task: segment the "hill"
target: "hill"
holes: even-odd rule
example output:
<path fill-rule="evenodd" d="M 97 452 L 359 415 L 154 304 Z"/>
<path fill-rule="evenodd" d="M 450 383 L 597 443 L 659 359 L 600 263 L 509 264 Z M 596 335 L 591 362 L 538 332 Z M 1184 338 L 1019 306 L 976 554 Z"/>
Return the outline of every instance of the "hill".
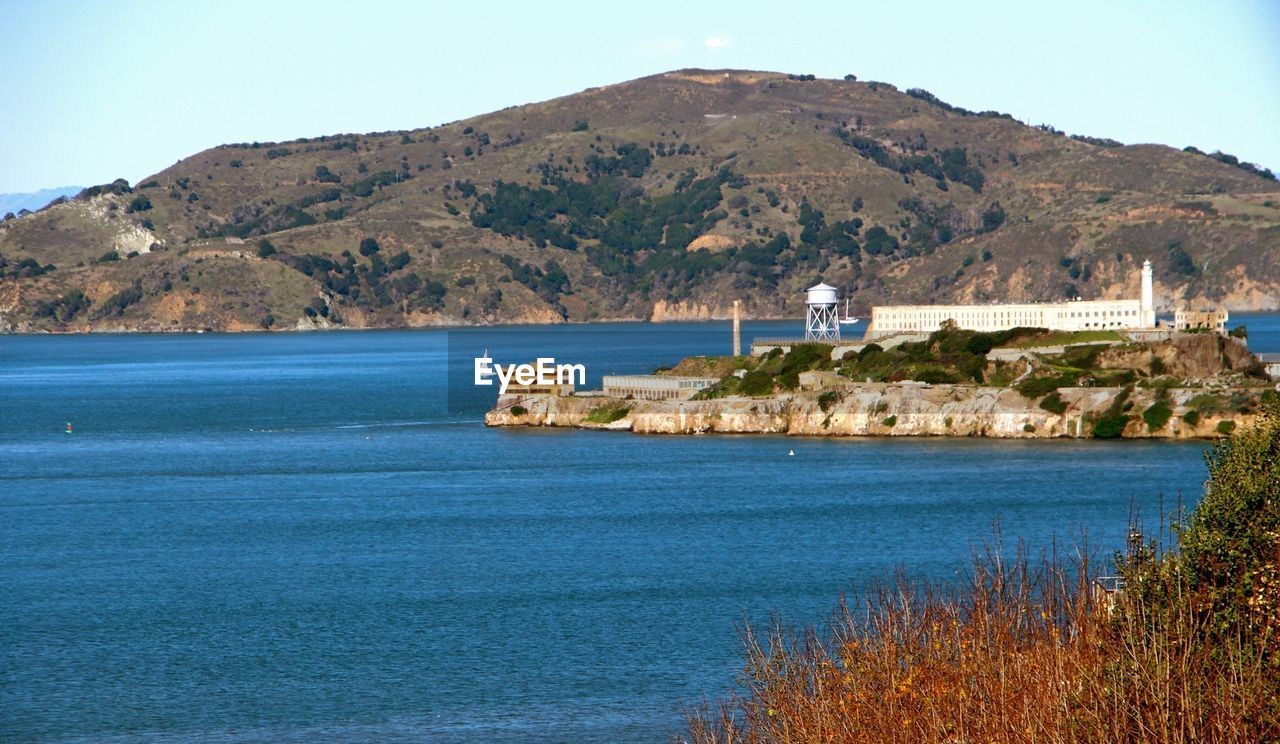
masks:
<path fill-rule="evenodd" d="M 1235 309 L 1280 308 L 1280 186 L 1270 173 L 1223 155 L 1065 135 L 1048 127 L 1031 128 L 997 112 L 970 113 L 919 91 L 877 83 L 758 72 L 686 70 L 657 75 L 432 128 L 214 147 L 131 186 L 122 181 L 85 190 L 67 202 L 0 225 L 0 328 L 63 330 L 348 327 L 722 317 L 737 298 L 753 317 L 799 315 L 800 289 L 819 278 L 850 291 L 858 309 L 886 301 L 1028 300 L 1135 294 L 1140 261 L 1150 258 L 1157 269 L 1158 303 L 1224 304 Z"/>
<path fill-rule="evenodd" d="M 34 192 L 0 194 L 0 215 L 7 215 L 11 213 L 15 216 L 24 211 L 33 212 L 46 206 L 60 197 L 70 197 L 81 191 L 83 187 L 77 186 L 66 186 L 61 187 L 42 189 Z"/>

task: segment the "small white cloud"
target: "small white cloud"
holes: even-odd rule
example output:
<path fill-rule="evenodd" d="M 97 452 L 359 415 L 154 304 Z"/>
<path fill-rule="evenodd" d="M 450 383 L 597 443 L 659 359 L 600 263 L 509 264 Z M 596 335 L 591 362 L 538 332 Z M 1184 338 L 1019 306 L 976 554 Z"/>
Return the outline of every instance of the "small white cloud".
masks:
<path fill-rule="evenodd" d="M 730 44 L 730 40 L 728 38 L 719 36 L 714 36 L 705 40 L 704 44 L 706 47 L 714 49 L 726 47 Z"/>

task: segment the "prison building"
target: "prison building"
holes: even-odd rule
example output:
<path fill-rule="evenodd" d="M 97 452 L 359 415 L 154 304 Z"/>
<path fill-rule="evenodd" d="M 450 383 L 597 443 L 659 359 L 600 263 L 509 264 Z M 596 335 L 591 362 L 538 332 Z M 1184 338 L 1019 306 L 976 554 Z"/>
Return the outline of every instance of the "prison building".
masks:
<path fill-rule="evenodd" d="M 944 322 L 951 320 L 964 329 L 986 332 L 1019 327 L 1033 327 L 1072 331 L 1149 327 L 1144 324 L 1139 300 L 1116 300 L 1112 301 L 1076 301 L 1064 303 L 1042 303 L 995 305 L 930 305 L 873 307 L 871 323 L 868 332 L 880 335 L 905 331 L 932 332 L 940 329 Z"/>
<path fill-rule="evenodd" d="M 926 305 L 874 306 L 866 335 L 868 340 L 883 336 L 905 332 L 933 332 L 939 330 L 946 321 L 953 321 L 962 329 L 984 332 L 998 331 L 1018 327 L 1033 327 L 1067 331 L 1110 330 L 1155 328 L 1152 271 L 1149 260 L 1141 268 L 1141 297 L 1137 299 L 1099 300 L 1077 300 L 1062 302 L 965 305 Z"/>
<path fill-rule="evenodd" d="M 641 400 L 689 399 L 697 392 L 718 383 L 719 378 L 660 375 L 604 375 L 603 380 L 603 390 L 606 396 L 621 398 L 631 398 Z"/>

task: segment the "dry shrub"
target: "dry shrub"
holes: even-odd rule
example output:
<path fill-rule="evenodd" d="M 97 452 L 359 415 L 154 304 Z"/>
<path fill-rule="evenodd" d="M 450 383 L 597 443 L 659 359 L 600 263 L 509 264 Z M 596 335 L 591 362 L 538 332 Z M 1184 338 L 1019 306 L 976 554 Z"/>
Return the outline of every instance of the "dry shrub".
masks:
<path fill-rule="evenodd" d="M 1192 549 L 1189 557 L 1162 548 L 1133 530 L 1126 552 L 1115 559 L 1123 589 L 1111 592 L 1098 581 L 1087 548 L 1064 561 L 1056 550 L 1032 560 L 1021 545 L 1013 559 L 1005 562 L 999 540 L 973 558 L 970 576 L 958 587 L 912 580 L 901 570 L 888 583 L 872 583 L 855 609 L 843 602 L 823 633 L 777 625 L 762 635 L 749 626 L 743 628 L 745 667 L 739 691 L 725 700 L 689 711 L 686 740 L 693 742 L 1247 742 L 1280 741 L 1280 658 L 1273 582 L 1280 564 L 1280 539 L 1274 530 L 1280 503 L 1280 409 L 1272 408 L 1259 424 L 1215 449 L 1209 456 L 1209 488 L 1202 506 L 1178 527 Z"/>

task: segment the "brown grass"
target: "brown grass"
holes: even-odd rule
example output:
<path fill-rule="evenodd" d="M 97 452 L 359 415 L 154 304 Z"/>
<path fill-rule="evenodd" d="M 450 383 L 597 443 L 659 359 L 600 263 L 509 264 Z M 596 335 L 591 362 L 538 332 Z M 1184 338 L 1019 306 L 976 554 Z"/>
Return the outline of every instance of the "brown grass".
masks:
<path fill-rule="evenodd" d="M 857 609 L 842 602 L 825 633 L 776 626 L 762 636 L 749 626 L 743 629 L 745 668 L 739 692 L 716 705 L 706 704 L 688 713 L 688 742 L 1003 742 L 1132 741 L 1136 742 L 1275 741 L 1280 738 L 1279 679 L 1267 666 L 1269 638 L 1211 634 L 1176 561 L 1136 539 L 1123 563 L 1131 586 L 1112 594 L 1095 582 L 1094 564 L 1083 549 L 1067 562 L 1055 552 L 1031 561 L 1021 546 L 1012 562 L 1003 560 L 998 537 L 993 546 L 973 558 L 971 577 L 958 589 L 909 579 L 902 571 L 889 582 L 871 585 Z"/>

